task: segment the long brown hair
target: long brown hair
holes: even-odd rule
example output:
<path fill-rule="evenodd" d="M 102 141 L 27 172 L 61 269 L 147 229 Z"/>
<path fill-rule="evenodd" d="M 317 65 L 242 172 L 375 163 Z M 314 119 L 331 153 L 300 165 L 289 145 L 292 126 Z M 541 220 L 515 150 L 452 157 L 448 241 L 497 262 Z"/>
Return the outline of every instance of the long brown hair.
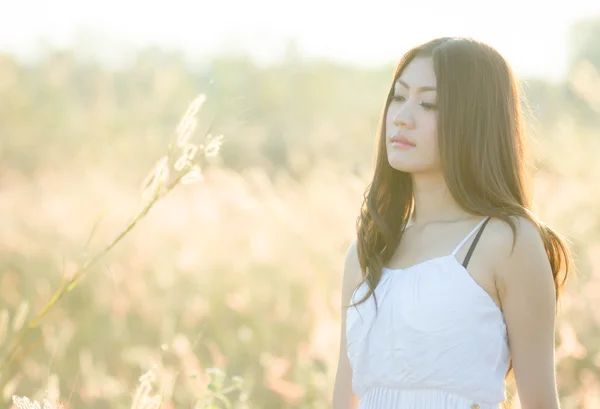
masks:
<path fill-rule="evenodd" d="M 565 241 L 553 230 L 539 221 L 531 212 L 530 181 L 527 170 L 528 163 L 521 109 L 520 92 L 509 64 L 496 50 L 485 44 L 469 38 L 439 38 L 413 48 L 404 55 L 397 66 L 380 120 L 374 176 L 365 193 L 360 215 L 357 221 L 357 249 L 364 282 L 368 283 L 369 289 L 365 296 L 353 305 L 358 305 L 370 297 L 380 280 L 383 267 L 389 262 L 400 242 L 414 206 L 413 188 L 410 174 L 392 168 L 387 159 L 385 127 L 387 110 L 394 92 L 394 84 L 406 66 L 416 57 L 432 57 L 437 82 L 438 114 L 438 142 L 441 164 L 446 182 L 452 196 L 466 212 L 475 215 L 495 217 L 509 224 L 513 233 L 513 250 L 516 238 L 516 225 L 514 217 L 522 216 L 535 224 L 541 235 L 551 266 L 557 297 L 569 273 L 571 262 L 570 251 Z"/>

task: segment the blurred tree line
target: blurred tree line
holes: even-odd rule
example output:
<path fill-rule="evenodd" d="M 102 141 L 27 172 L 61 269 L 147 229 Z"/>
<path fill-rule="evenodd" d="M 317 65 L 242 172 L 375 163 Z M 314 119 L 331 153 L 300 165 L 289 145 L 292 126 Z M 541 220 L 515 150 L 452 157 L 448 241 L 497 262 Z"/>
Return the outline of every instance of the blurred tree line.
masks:
<path fill-rule="evenodd" d="M 0 55 L 0 152 L 4 166 L 28 173 L 40 166 L 59 164 L 74 157 L 95 161 L 125 161 L 132 167 L 144 168 L 162 152 L 185 106 L 198 92 L 205 92 L 209 98 L 204 124 L 207 128 L 217 115 L 214 131 L 225 133 L 228 139 L 223 149 L 223 165 L 238 170 L 258 166 L 272 173 L 283 169 L 297 176 L 317 161 L 324 160 L 341 164 L 352 172 L 360 172 L 370 165 L 373 139 L 393 69 L 392 64 L 375 69 L 358 68 L 325 60 L 308 60 L 301 57 L 291 41 L 285 58 L 275 65 L 259 67 L 246 55 L 220 55 L 199 64 L 190 64 L 181 53 L 151 47 L 140 51 L 132 57 L 129 64 L 114 68 L 88 58 L 80 58 L 76 50 L 48 50 L 34 63 L 25 63 L 8 54 Z M 569 76 L 558 83 L 536 78 L 524 78 L 524 90 L 542 131 L 567 116 L 589 125 L 598 125 L 598 113 L 585 92 L 587 85 L 577 83 L 581 77 L 600 70 L 600 22 L 598 18 L 579 22 L 573 26 L 570 42 Z M 582 74 L 581 65 L 584 61 L 587 72 Z"/>

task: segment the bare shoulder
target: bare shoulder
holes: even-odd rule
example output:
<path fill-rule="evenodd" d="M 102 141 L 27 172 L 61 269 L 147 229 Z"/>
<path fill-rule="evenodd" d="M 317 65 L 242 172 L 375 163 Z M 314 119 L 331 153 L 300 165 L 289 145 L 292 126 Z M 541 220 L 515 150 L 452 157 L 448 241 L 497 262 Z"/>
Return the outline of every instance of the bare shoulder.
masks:
<path fill-rule="evenodd" d="M 539 246 L 544 247 L 538 230 L 535 224 L 525 217 L 512 217 L 516 228 L 516 238 L 513 234 L 513 231 L 508 223 L 502 220 L 493 217 L 486 228 L 486 233 L 496 246 L 501 246 L 497 249 L 506 256 L 512 252 L 513 238 L 518 242 L 515 245 L 515 250 L 518 248 L 527 248 L 531 249 L 531 246 Z"/>
<path fill-rule="evenodd" d="M 514 233 L 509 224 L 499 219 L 495 218 L 491 219 L 486 230 L 490 242 L 496 249 L 496 253 L 499 261 L 507 261 L 507 259 L 517 259 L 524 256 L 530 260 L 532 256 L 537 258 L 541 254 L 547 258 L 541 236 L 535 224 L 527 218 L 521 217 L 513 217 L 512 219 L 515 223 L 516 230 Z M 514 251 L 513 248 L 513 240 L 514 242 Z"/>
<path fill-rule="evenodd" d="M 349 246 L 345 258 L 342 285 L 342 293 L 344 302 L 348 302 L 355 288 L 361 283 L 363 278 L 358 256 L 358 253 L 356 240 L 353 240 Z"/>
<path fill-rule="evenodd" d="M 514 235 L 509 224 L 499 219 L 491 219 L 486 230 L 490 244 L 494 247 L 493 265 L 499 292 L 505 292 L 511 286 L 525 284 L 534 285 L 552 282 L 552 274 L 549 260 L 540 234 L 536 225 L 525 217 L 514 217 L 516 230 Z"/>

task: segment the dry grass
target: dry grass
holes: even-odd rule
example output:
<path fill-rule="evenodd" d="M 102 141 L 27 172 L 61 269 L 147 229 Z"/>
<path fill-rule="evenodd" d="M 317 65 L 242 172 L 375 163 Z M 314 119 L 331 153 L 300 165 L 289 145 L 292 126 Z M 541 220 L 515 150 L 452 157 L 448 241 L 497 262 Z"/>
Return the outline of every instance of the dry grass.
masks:
<path fill-rule="evenodd" d="M 204 172 L 202 185 L 181 186 L 153 205 L 152 211 L 84 275 L 78 276 L 82 263 L 105 249 L 140 210 L 139 176 L 131 167 L 138 158 L 101 167 L 74 156 L 58 167 L 37 166 L 29 177 L 2 167 L 0 174 L 0 214 L 9 216 L 0 221 L 0 357 L 33 316 L 44 308 L 64 278 L 81 277 L 78 286 L 48 312 L 39 326 L 40 344 L 27 355 L 20 356 L 16 373 L 0 372 L 2 407 L 36 407 L 33 400 L 9 402 L 12 395 L 33 397 L 42 409 L 46 398 L 67 408 L 103 409 L 154 408 L 172 409 L 185 407 L 280 408 L 329 408 L 338 349 L 340 280 L 344 254 L 352 237 L 366 178 L 354 177 L 341 163 L 308 165 L 302 183 L 282 175 L 272 179 L 259 168 L 239 173 L 214 167 Z M 563 122 L 536 147 L 536 155 L 545 166 L 536 176 L 536 211 L 543 220 L 568 236 L 574 245 L 580 276 L 569 283 L 561 309 L 557 344 L 558 378 L 563 409 L 596 409 L 600 400 L 600 313 L 596 306 L 600 299 L 600 167 L 595 155 L 598 139 L 579 131 L 573 123 Z M 217 137 L 200 148 L 189 145 L 189 129 L 196 123 L 188 117 L 180 123 L 176 144 L 179 155 L 160 161 L 144 185 L 150 188 L 141 209 L 161 190 L 154 181 L 168 187 L 185 172 L 197 179 L 201 173 L 191 160 L 201 149 L 210 154 L 221 140 Z M 111 118 L 119 112 L 119 104 L 108 98 L 107 110 L 91 109 L 89 116 L 71 115 L 84 126 L 97 124 L 99 134 L 111 131 Z M 142 150 L 132 128 L 107 149 L 122 145 L 135 152 Z M 343 117 L 356 129 L 369 128 L 356 114 Z M 165 110 L 163 95 L 153 95 L 154 112 Z M 332 132 L 328 127 L 321 134 L 301 135 L 316 140 Z M 101 96 L 112 89 L 101 81 L 97 85 Z M 135 112 L 146 115 L 146 106 L 140 103 Z M 98 214 L 104 212 L 102 223 L 95 229 Z M 96 232 L 88 244 L 89 230 Z M 15 87 L 13 99 L 22 91 Z"/>
<path fill-rule="evenodd" d="M 246 379 L 250 401 L 241 400 L 236 407 L 327 407 L 336 360 L 339 334 L 338 297 L 343 253 L 351 238 L 364 180 L 337 173 L 325 166 L 316 170 L 302 185 L 287 179 L 272 183 L 258 170 L 242 175 L 216 169 L 206 173 L 203 184 L 174 191 L 169 199 L 157 204 L 145 221 L 106 259 L 106 266 L 87 278 L 43 325 L 44 348 L 25 361 L 14 392 L 28 394 L 39 389 L 41 396 L 51 374 L 60 378 L 59 396 L 68 407 L 100 408 L 108 401 L 112 407 L 128 407 L 126 398 L 137 385 L 136 373 L 153 368 L 165 409 L 198 400 L 208 389 L 206 368 L 217 367 Z M 0 288 L 12 316 L 23 315 L 17 312 L 25 299 L 38 309 L 59 278 L 59 263 L 65 250 L 66 267 L 77 265 L 73 255 L 101 209 L 110 209 L 94 242 L 101 243 L 135 210 L 137 191 L 106 172 L 93 173 L 93 168 L 74 174 L 68 169 L 41 172 L 34 183 L 24 184 L 5 176 L 1 204 L 3 213 L 21 215 L 2 229 L 3 255 L 5 271 Z M 572 237 L 582 273 L 579 280 L 572 281 L 562 305 L 557 355 L 560 364 L 558 374 L 564 408 L 592 408 L 597 399 L 598 379 L 585 365 L 598 366 L 597 330 L 600 317 L 593 306 L 600 291 L 600 248 L 597 228 L 600 219 L 593 201 L 599 192 L 588 180 L 561 175 L 537 175 L 537 204 L 543 219 Z"/>

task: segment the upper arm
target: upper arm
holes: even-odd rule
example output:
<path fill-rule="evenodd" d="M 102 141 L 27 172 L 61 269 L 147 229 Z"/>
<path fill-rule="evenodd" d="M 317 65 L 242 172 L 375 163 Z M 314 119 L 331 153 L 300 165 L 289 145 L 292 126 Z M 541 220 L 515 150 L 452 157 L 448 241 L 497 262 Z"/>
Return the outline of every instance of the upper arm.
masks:
<path fill-rule="evenodd" d="M 341 312 L 341 325 L 339 355 L 334 387 L 333 394 L 333 409 L 354 409 L 357 405 L 359 400 L 352 390 L 352 374 L 350 364 L 347 355 L 346 326 L 346 308 L 351 301 L 352 294 L 357 285 L 363 280 L 357 253 L 356 242 L 352 242 L 347 251 L 345 260 L 341 286 L 342 287 L 340 304 Z"/>
<path fill-rule="evenodd" d="M 512 251 L 512 232 L 508 225 L 504 224 L 497 231 L 502 239 L 498 249 L 499 256 L 494 265 L 499 293 L 507 329 L 509 343 L 518 395 L 523 409 L 536 409 L 540 408 L 555 409 L 559 407 L 556 389 L 554 349 L 555 337 L 556 295 L 550 263 L 537 228 L 532 222 L 520 217 L 517 222 L 517 235 L 514 251 Z"/>

